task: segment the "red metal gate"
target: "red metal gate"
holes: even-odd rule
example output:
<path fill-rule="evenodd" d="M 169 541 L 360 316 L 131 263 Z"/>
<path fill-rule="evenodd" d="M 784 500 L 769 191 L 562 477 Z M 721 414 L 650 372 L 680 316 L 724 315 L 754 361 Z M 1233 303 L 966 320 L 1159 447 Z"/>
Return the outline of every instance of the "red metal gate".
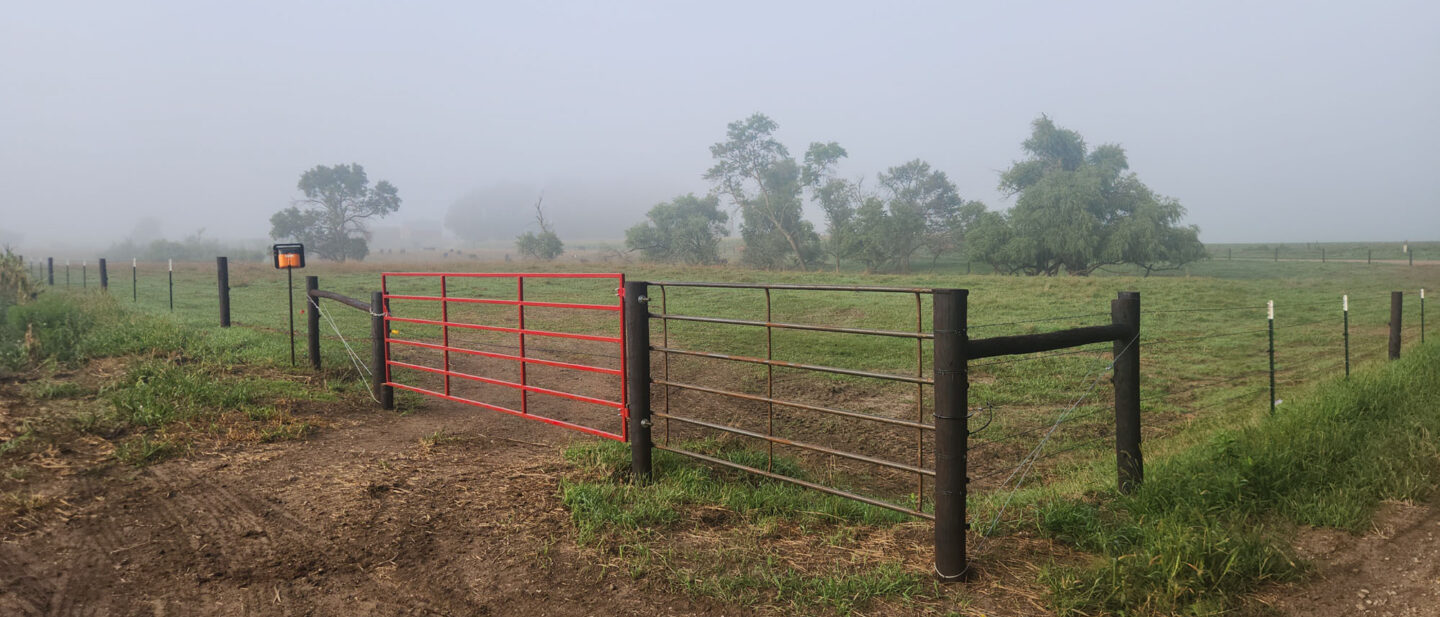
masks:
<path fill-rule="evenodd" d="M 523 417 L 609 439 L 628 441 L 625 380 L 623 274 L 569 273 L 455 273 L 389 272 L 381 274 L 386 317 L 385 382 L 391 387 Z M 615 432 L 582 420 L 595 417 L 583 409 L 532 401 L 529 394 L 583 403 L 583 407 L 605 409 L 600 424 L 612 411 L 621 428 Z M 518 406 L 499 404 L 505 390 L 518 395 Z M 526 299 L 526 280 L 532 280 L 532 295 L 553 296 L 542 300 Z M 438 352 L 435 366 L 424 363 L 423 353 Z M 458 391 L 472 387 L 493 387 L 470 396 Z M 558 372 L 537 378 L 535 371 L 552 369 Z M 427 378 L 437 383 L 429 388 L 419 382 Z M 456 341 L 468 335 L 482 337 L 478 340 Z M 416 380 L 403 384 L 397 373 Z M 609 358 L 611 366 L 592 358 Z M 609 312 L 619 316 L 610 322 Z"/>

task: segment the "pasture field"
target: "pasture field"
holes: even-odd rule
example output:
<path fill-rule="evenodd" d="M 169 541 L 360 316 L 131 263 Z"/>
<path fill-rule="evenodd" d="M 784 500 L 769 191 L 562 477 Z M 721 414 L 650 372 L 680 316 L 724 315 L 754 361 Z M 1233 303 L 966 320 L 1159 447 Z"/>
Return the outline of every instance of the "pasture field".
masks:
<path fill-rule="evenodd" d="M 1063 612 L 1233 610 L 1264 585 L 1280 585 L 1304 572 L 1271 545 L 1305 523 L 1359 530 L 1379 499 L 1424 496 L 1422 481 L 1350 498 L 1326 497 L 1333 510 L 1304 509 L 1286 501 L 1313 497 L 1311 477 L 1267 488 L 1250 509 L 1177 494 L 1211 490 L 1194 470 L 1213 469 L 1222 484 L 1245 474 L 1217 463 L 1217 446 L 1233 455 L 1271 451 L 1300 458 L 1376 446 L 1323 440 L 1275 448 L 1276 440 L 1311 434 L 1296 413 L 1344 415 L 1358 388 L 1378 397 L 1413 378 L 1385 360 L 1391 291 L 1405 291 L 1404 346 L 1406 371 L 1434 370 L 1433 343 L 1420 351 L 1418 290 L 1440 288 L 1440 267 L 1344 262 L 1262 261 L 1264 246 L 1235 247 L 1234 256 L 1144 278 L 1113 271 L 1090 277 L 1030 278 L 972 274 L 955 261 L 906 275 L 667 267 L 650 264 L 524 264 L 472 261 L 311 263 L 322 288 L 367 300 L 385 271 L 620 271 L 632 280 L 797 283 L 969 289 L 970 337 L 989 337 L 1109 323 L 1109 302 L 1120 291 L 1141 291 L 1142 433 L 1153 485 L 1136 499 L 1116 500 L 1108 345 L 972 362 L 970 462 L 973 583 L 940 587 L 929 581 L 929 525 L 889 511 L 710 468 L 659 453 L 653 486 L 628 484 L 626 448 L 486 411 L 397 391 L 398 413 L 375 412 L 361 378 L 369 347 L 369 315 L 323 300 L 323 372 L 312 375 L 304 359 L 303 291 L 296 291 L 298 368 L 290 367 L 284 275 L 264 263 L 231 263 L 232 328 L 220 329 L 214 263 L 176 264 L 174 312 L 169 309 L 164 264 L 140 264 L 133 302 L 129 264 L 111 268 L 109 298 L 100 297 L 93 270 L 83 290 L 73 269 L 70 289 L 47 290 L 41 301 L 84 305 L 95 322 L 27 348 L 31 358 L 13 358 L 0 460 L 9 539 L 39 547 L 74 516 L 114 516 L 89 499 L 106 494 L 91 478 L 116 479 L 119 500 L 133 505 L 210 473 L 229 482 L 216 490 L 262 529 L 281 516 L 277 534 L 333 536 L 317 554 L 225 543 L 226 550 L 277 561 L 300 577 L 280 581 L 252 563 L 244 578 L 230 565 L 218 595 L 247 608 L 260 601 L 246 581 L 265 581 L 270 611 L 327 606 L 326 585 L 420 585 L 414 601 L 440 614 L 479 614 L 475 605 L 446 599 L 444 590 L 478 576 L 496 587 L 472 593 L 543 611 L 524 588 L 552 586 L 552 597 L 598 589 L 610 604 L 576 604 L 594 610 L 707 614 L 740 605 L 778 614 L 1026 614 L 1040 607 Z M 768 316 L 760 290 L 650 288 L 651 311 L 671 314 L 910 331 L 929 328 L 928 295 L 772 290 Z M 661 422 L 656 434 L 714 455 L 928 509 L 933 486 L 906 474 L 837 463 L 827 457 Z M 776 329 L 772 340 L 775 359 L 902 375 L 928 371 L 929 342 Z M 791 399 L 898 418 L 925 419 L 928 387 L 776 369 L 773 388 Z M 913 430 L 833 423 L 787 413 L 776 425 L 798 439 L 834 444 L 902 462 L 931 446 Z M 654 323 L 653 344 L 764 357 L 764 328 L 689 322 Z M 655 374 L 763 394 L 764 368 L 655 354 Z M 745 423 L 770 413 L 765 407 L 655 388 L 652 404 Z M 528 279 L 526 299 L 604 304 L 616 299 L 604 285 Z M 527 327 L 618 336 L 615 315 L 586 317 L 534 308 Z M 398 571 L 439 554 L 495 556 L 520 587 L 447 556 L 452 573 Z M 1134 523 L 1167 510 L 1236 509 L 1167 535 Z M 1424 452 L 1401 464 L 1356 470 L 1353 480 L 1427 477 Z M 450 319 L 514 327 L 513 308 L 451 308 Z M 512 298 L 514 280 L 471 280 L 448 290 L 453 295 Z M 1266 302 L 1274 300 L 1277 414 L 1270 415 Z M 609 348 L 550 345 L 556 358 L 614 362 Z M 1392 407 L 1408 412 L 1433 402 L 1433 391 L 1407 386 Z M 479 332 L 459 343 L 503 352 L 514 336 Z M 1341 294 L 1348 295 L 1352 383 L 1342 385 L 1345 367 Z M 438 307 L 394 302 L 391 313 L 434 320 Z M 435 338 L 435 326 L 398 323 L 396 337 Z M 352 522 L 385 499 L 395 520 Z M 255 480 L 262 492 L 234 496 L 248 480 L 241 470 L 283 474 Z M 391 293 L 435 294 L 430 281 L 403 281 Z M 0 562 L 49 572 L 34 558 L 0 553 Z M 173 576 L 157 593 L 199 601 Z M 158 567 L 190 571 L 194 562 L 151 555 Z M 349 559 L 364 564 L 360 573 L 324 575 Z M 371 594 L 377 614 L 409 614 Z M 1160 581 L 1155 573 L 1171 566 L 1197 572 Z M 481 489 L 494 483 L 518 492 L 488 499 Z M 335 521 L 375 535 L 372 547 L 342 528 Z M 557 407 L 557 412 L 604 423 L 609 417 Z M 1378 414 L 1373 421 L 1395 430 L 1405 419 Z M 1274 537 L 1251 531 L 1257 521 L 1276 528 Z M 311 510 L 328 513 L 325 525 L 304 519 Z M 1153 557 L 1148 567 L 1125 562 L 1135 554 Z M 413 375 L 430 388 L 442 388 L 434 376 Z M 1326 251 L 1339 261 L 1358 245 Z M 619 382 L 590 381 L 601 392 Z"/>

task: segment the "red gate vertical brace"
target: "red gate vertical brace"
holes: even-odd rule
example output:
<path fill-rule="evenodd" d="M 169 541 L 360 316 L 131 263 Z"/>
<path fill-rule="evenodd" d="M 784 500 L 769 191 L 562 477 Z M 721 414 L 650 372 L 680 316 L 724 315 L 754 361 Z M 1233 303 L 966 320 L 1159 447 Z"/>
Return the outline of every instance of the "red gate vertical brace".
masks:
<path fill-rule="evenodd" d="M 524 275 L 516 274 L 518 321 L 518 352 L 521 357 L 527 357 L 525 345 L 525 330 Z M 528 414 L 528 397 L 524 387 L 528 385 L 526 364 L 522 361 L 519 365 L 521 387 L 520 392 L 520 410 L 522 414 Z"/>
<path fill-rule="evenodd" d="M 443 365 L 446 372 L 444 376 L 444 395 L 451 396 L 451 376 L 447 373 L 451 372 L 448 306 L 447 278 L 441 275 L 440 280 L 440 289 L 441 321 L 447 324 L 442 327 L 442 340 L 445 348 Z"/>

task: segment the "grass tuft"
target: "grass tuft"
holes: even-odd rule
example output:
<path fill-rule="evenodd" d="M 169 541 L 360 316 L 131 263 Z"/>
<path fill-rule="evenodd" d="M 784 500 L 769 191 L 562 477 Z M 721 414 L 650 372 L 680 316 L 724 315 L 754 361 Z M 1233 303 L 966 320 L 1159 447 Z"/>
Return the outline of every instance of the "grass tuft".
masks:
<path fill-rule="evenodd" d="M 1383 499 L 1420 500 L 1431 492 L 1440 467 L 1440 446 L 1433 437 L 1440 426 L 1440 345 L 1417 348 L 1400 361 L 1323 386 L 1311 398 L 1294 402 L 1251 429 L 1218 433 L 1210 442 L 1149 466 L 1146 484 L 1134 495 L 1096 504 L 1073 500 L 1048 503 L 1036 513 L 1040 530 L 1103 558 L 1091 566 L 1052 568 L 1044 574 L 1060 614 L 1124 613 L 1129 614 L 1215 614 L 1236 608 L 1244 594 L 1270 582 L 1294 580 L 1309 568 L 1292 554 L 1288 541 L 1297 525 L 1325 526 L 1360 532 Z"/>

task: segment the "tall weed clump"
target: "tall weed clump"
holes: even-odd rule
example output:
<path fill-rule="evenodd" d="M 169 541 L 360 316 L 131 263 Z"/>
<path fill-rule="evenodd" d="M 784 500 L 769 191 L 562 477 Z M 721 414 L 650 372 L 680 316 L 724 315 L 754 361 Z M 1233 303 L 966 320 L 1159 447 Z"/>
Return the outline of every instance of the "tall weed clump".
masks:
<path fill-rule="evenodd" d="M 1440 413 L 1440 345 L 1415 347 L 1403 360 L 1323 386 L 1309 399 L 1290 403 L 1252 428 L 1223 432 L 1204 445 L 1149 466 L 1145 485 L 1136 494 L 1107 502 L 1063 501 L 1043 505 L 1036 518 L 1042 531 L 1099 556 L 1088 566 L 1051 568 L 1045 576 L 1061 614 L 1215 614 L 1234 609 L 1247 593 L 1267 583 L 1295 579 L 1308 569 L 1290 550 L 1291 531 L 1299 525 L 1327 526 L 1353 531 L 1362 530 L 1381 501 L 1419 499 L 1430 495 L 1440 474 Z"/>

